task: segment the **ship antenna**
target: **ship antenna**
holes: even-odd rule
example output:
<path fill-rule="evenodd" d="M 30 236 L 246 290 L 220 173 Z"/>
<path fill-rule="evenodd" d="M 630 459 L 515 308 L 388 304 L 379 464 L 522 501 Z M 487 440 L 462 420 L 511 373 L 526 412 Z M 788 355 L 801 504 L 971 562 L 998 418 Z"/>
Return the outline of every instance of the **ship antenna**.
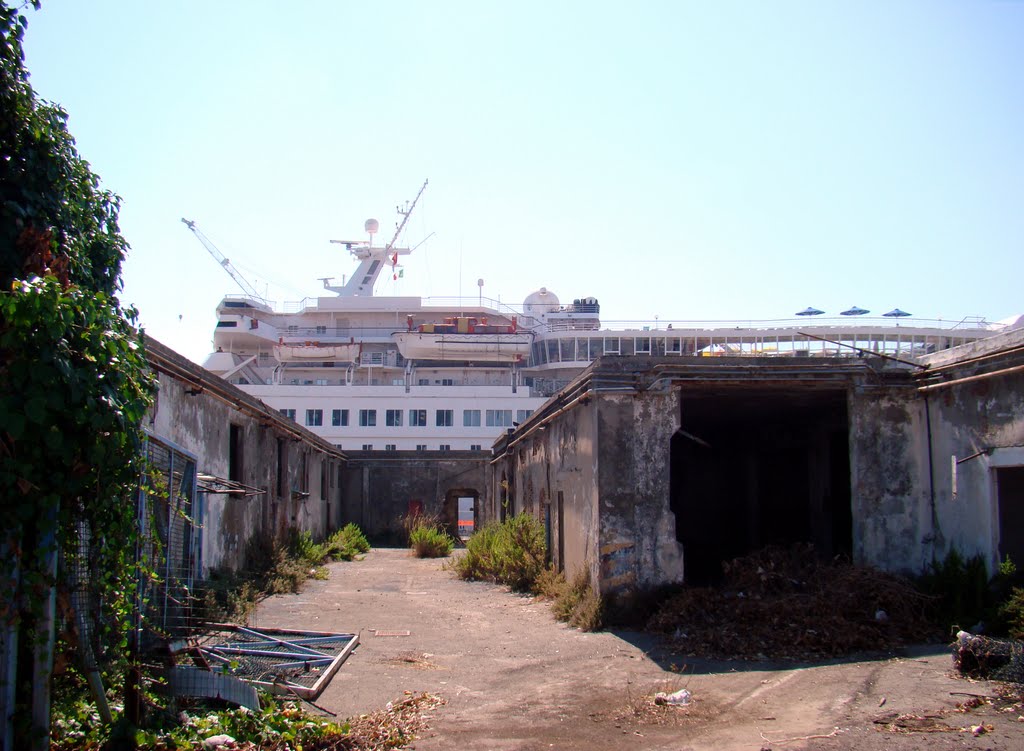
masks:
<path fill-rule="evenodd" d="M 396 211 L 403 217 L 401 222 L 397 225 L 395 233 L 392 239 L 386 246 L 387 250 L 391 250 L 397 241 L 418 201 L 428 184 L 429 180 L 425 180 L 416 196 L 410 206 L 408 203 L 404 210 L 400 207 L 396 207 Z"/>

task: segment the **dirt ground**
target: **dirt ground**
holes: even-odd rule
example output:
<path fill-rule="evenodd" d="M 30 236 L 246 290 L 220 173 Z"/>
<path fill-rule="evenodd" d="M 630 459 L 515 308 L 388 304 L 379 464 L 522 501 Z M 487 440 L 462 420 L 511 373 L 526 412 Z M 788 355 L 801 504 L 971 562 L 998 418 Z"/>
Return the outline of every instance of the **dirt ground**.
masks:
<path fill-rule="evenodd" d="M 411 747 L 421 750 L 646 749 L 745 751 L 767 749 L 900 750 L 993 749 L 1024 750 L 1024 708 L 984 697 L 998 697 L 999 684 L 956 678 L 947 647 L 921 647 L 874 659 L 809 665 L 725 662 L 713 663 L 674 654 L 648 635 L 632 632 L 582 633 L 554 620 L 547 603 L 516 595 L 499 586 L 459 581 L 437 560 L 419 560 L 400 549 L 374 549 L 363 561 L 331 564 L 329 581 L 311 581 L 300 595 L 275 596 L 261 604 L 253 624 L 260 626 L 360 633 L 360 644 L 316 703 L 344 718 L 377 710 L 411 692 L 430 692 L 446 701 L 427 715 L 429 727 Z M 687 707 L 655 706 L 651 698 L 658 691 L 672 692 L 684 688 L 693 694 Z M 958 709 L 963 702 L 980 706 Z"/>

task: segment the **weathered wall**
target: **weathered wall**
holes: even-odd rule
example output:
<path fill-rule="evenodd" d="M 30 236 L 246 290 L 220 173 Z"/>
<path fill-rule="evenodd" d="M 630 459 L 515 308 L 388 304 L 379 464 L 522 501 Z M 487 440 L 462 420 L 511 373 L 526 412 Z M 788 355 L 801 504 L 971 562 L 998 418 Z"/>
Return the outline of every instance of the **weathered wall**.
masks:
<path fill-rule="evenodd" d="M 852 520 L 853 524 L 853 557 L 855 562 L 889 570 L 916 573 L 931 559 L 934 539 L 928 479 L 927 431 L 923 403 L 912 386 L 892 387 L 862 384 L 848 391 Z"/>
<path fill-rule="evenodd" d="M 993 573 L 1000 557 L 999 505 L 996 481 L 996 468 L 1024 465 L 1024 382 L 1024 373 L 1015 372 L 941 388 L 927 394 L 932 423 L 937 533 L 936 556 L 941 560 L 953 548 L 965 556 L 981 555 Z M 949 375 L 958 378 L 977 374 L 976 368 L 966 366 L 955 370 Z M 954 498 L 952 459 L 958 458 L 956 492 Z M 1001 362 L 988 363 L 990 370 L 998 368 Z M 1024 561 L 1015 561 L 1019 567 Z"/>
<path fill-rule="evenodd" d="M 263 404 L 162 346 L 151 342 L 151 361 L 158 376 L 159 390 L 145 427 L 154 435 L 196 455 L 198 473 L 230 478 L 230 436 L 232 424 L 240 428 L 240 483 L 263 492 L 246 497 L 215 493 L 206 494 L 204 504 L 202 557 L 204 570 L 216 567 L 238 568 L 244 565 L 246 546 L 251 539 L 265 533 L 284 540 L 292 527 L 311 532 L 315 540 L 324 537 L 339 526 L 341 513 L 338 473 L 343 458 L 311 433 L 287 422 Z"/>
<path fill-rule="evenodd" d="M 596 458 L 597 454 L 596 403 L 591 400 L 579 402 L 540 429 L 535 429 L 514 445 L 509 456 L 495 465 L 494 476 L 499 482 L 502 472 L 509 480 L 509 501 L 505 512 L 511 514 L 527 511 L 548 525 L 550 546 L 549 555 L 553 565 L 571 577 L 580 569 L 589 570 L 593 582 L 598 582 L 600 564 L 597 501 Z"/>
<path fill-rule="evenodd" d="M 634 393 L 598 393 L 598 461 L 600 532 L 600 592 L 613 599 L 627 593 L 646 590 L 683 581 L 683 550 L 676 538 L 675 516 L 670 510 L 670 478 L 671 438 L 680 425 L 680 396 L 677 389 Z"/>
<path fill-rule="evenodd" d="M 347 462 L 341 473 L 341 512 L 344 522 L 355 522 L 372 540 L 404 543 L 402 518 L 417 507 L 445 522 L 453 533 L 457 531 L 452 500 L 454 492 L 477 496 L 478 524 L 487 520 L 484 510 L 491 507 L 487 470 L 490 453 L 471 451 L 432 452 L 396 451 L 392 452 L 346 452 Z"/>

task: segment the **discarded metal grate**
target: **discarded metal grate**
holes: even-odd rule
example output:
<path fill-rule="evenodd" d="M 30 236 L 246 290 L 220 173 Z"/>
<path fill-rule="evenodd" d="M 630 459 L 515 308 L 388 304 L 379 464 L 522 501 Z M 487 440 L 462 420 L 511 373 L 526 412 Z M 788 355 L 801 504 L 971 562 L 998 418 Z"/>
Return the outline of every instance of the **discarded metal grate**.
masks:
<path fill-rule="evenodd" d="M 240 678 L 251 684 L 278 694 L 299 696 L 305 699 L 316 699 L 359 642 L 358 634 L 303 631 L 287 629 L 252 629 L 232 624 L 215 624 L 208 639 L 188 650 L 194 662 L 204 663 L 212 671 Z"/>
<path fill-rule="evenodd" d="M 410 636 L 411 632 L 408 630 L 375 630 L 374 633 L 376 637 L 389 637 Z"/>

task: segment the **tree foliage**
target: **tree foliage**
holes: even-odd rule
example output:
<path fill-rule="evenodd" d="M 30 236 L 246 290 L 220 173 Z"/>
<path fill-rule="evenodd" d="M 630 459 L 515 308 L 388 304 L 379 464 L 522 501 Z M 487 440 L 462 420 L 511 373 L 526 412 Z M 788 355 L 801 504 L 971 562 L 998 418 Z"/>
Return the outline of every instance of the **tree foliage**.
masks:
<path fill-rule="evenodd" d="M 53 577 L 39 562 L 48 551 L 40 542 L 55 538 L 62 551 L 74 551 L 80 533 L 88 533 L 103 603 L 123 614 L 132 587 L 136 522 L 131 495 L 141 468 L 142 423 L 153 389 L 133 308 L 123 308 L 116 296 L 127 245 L 118 228 L 119 198 L 103 189 L 67 131 L 67 115 L 59 106 L 38 100 L 28 80 L 22 44 L 27 22 L 21 11 L 0 5 L 0 506 L 5 534 L 0 535 L 0 613 L 8 623 L 31 617 Z M 20 584 L 11 574 L 16 566 L 20 571 Z"/>

